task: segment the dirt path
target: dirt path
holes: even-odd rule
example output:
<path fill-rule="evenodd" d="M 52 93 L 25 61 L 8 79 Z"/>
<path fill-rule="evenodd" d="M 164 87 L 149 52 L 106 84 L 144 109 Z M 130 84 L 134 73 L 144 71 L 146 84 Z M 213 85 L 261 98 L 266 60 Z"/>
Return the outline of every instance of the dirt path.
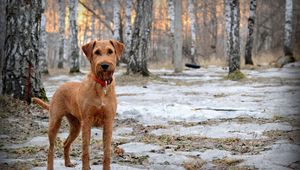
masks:
<path fill-rule="evenodd" d="M 114 130 L 113 139 L 114 151 L 112 169 L 225 169 L 229 168 L 248 169 L 300 169 L 300 139 L 299 135 L 300 129 L 299 119 L 300 101 L 300 93 L 299 62 L 291 66 L 280 69 L 243 70 L 248 79 L 239 82 L 223 80 L 228 70 L 216 67 L 204 68 L 196 71 L 188 70 L 181 74 L 174 74 L 169 70 L 151 70 L 156 75 L 148 78 L 124 76 L 121 72 L 117 73 L 118 112 Z M 5 98 L 1 98 L 0 123 L 0 169 L 45 169 L 48 140 L 46 135 L 48 118 L 47 113 L 34 106 L 27 106 L 20 102 Z M 92 129 L 91 156 L 92 169 L 100 169 L 102 156 L 102 129 Z M 59 84 L 67 81 L 78 81 L 82 80 L 82 75 L 74 76 L 57 75 L 46 79 L 45 83 L 47 94 L 50 98 Z M 57 139 L 56 159 L 55 164 L 56 168 L 64 169 L 62 157 L 62 143 L 68 134 L 68 125 L 64 122 Z M 78 164 L 75 169 L 80 169 L 81 141 L 80 136 L 73 145 L 71 159 Z"/>

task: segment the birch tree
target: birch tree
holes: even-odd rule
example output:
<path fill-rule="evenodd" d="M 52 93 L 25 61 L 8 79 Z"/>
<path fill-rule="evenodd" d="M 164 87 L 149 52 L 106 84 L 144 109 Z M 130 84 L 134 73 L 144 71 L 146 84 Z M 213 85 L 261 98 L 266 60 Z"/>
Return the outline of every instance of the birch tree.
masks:
<path fill-rule="evenodd" d="M 128 0 L 126 1 L 125 18 L 125 46 L 124 59 L 126 63 L 128 62 L 129 54 L 131 47 L 132 36 L 131 19 L 131 13 L 133 2 L 132 0 Z"/>
<path fill-rule="evenodd" d="M 239 30 L 240 16 L 239 1 L 237 0 L 231 0 L 230 6 L 231 10 L 231 17 L 230 36 L 230 49 L 229 68 L 229 73 L 231 73 L 235 71 L 240 69 L 240 41 Z"/>
<path fill-rule="evenodd" d="M 228 78 L 231 79 L 235 80 L 243 78 L 243 77 L 240 71 L 239 72 L 240 66 L 240 41 L 239 28 L 240 16 L 239 1 L 237 0 L 225 0 L 225 10 L 231 9 L 230 10 L 225 12 L 227 14 L 226 17 L 230 17 L 230 21 L 229 36 L 227 39 L 226 48 L 229 49 L 229 73 Z M 239 75 L 238 76 L 238 77 L 235 76 Z"/>
<path fill-rule="evenodd" d="M 292 39 L 292 35 L 293 29 L 292 31 L 293 19 L 293 0 L 286 0 L 285 3 L 285 16 L 284 33 L 284 54 L 285 56 L 289 56 L 293 57 L 293 48 Z"/>
<path fill-rule="evenodd" d="M 176 73 L 181 72 L 182 72 L 183 68 L 182 61 L 182 16 L 181 18 L 182 12 L 182 4 L 181 0 L 176 0 L 174 1 L 175 9 L 175 17 L 174 34 L 174 48 L 173 46 L 174 52 L 174 65 L 175 71 Z"/>
<path fill-rule="evenodd" d="M 78 36 L 77 19 L 77 13 L 78 1 L 76 0 L 69 0 L 69 4 L 70 18 L 69 17 L 70 25 L 69 35 L 70 43 L 70 59 L 71 57 L 70 73 L 74 73 L 79 72 L 79 52 L 78 41 L 77 34 Z"/>
<path fill-rule="evenodd" d="M 255 16 L 256 10 L 256 0 L 250 0 L 250 12 L 248 20 L 248 33 L 246 42 L 245 53 L 245 64 L 248 64 L 253 65 L 252 56 L 253 43 L 254 37 L 254 33 L 253 35 L 254 29 L 255 20 L 256 14 Z"/>
<path fill-rule="evenodd" d="M 191 38 L 191 62 L 192 64 L 196 64 L 196 24 L 195 19 L 194 6 L 194 2 L 193 0 L 189 0 L 189 4 L 188 8 L 190 20 Z"/>
<path fill-rule="evenodd" d="M 147 67 L 147 59 L 149 56 L 150 43 L 152 24 L 152 13 L 153 1 L 137 1 L 137 7 L 136 16 L 135 20 L 133 33 L 132 38 L 132 47 L 130 53 L 127 70 L 127 73 L 131 73 L 136 74 L 136 73 L 141 74 L 144 76 L 149 76 L 150 73 Z"/>
<path fill-rule="evenodd" d="M 120 39 L 120 27 L 121 29 L 120 22 L 120 7 L 119 0 L 115 0 L 113 1 L 114 5 L 113 17 L 114 27 L 113 38 L 116 40 L 120 41 L 121 37 Z"/>
<path fill-rule="evenodd" d="M 58 68 L 63 68 L 64 58 L 64 51 L 65 45 L 64 47 L 65 41 L 65 19 L 66 13 L 65 15 L 66 7 L 65 0 L 58 0 L 59 8 L 59 31 L 60 37 L 59 42 L 59 46 L 58 63 Z"/>
<path fill-rule="evenodd" d="M 26 100 L 29 104 L 33 96 L 46 99 L 45 91 L 41 81 L 41 76 L 38 67 L 39 40 L 41 12 L 42 4 L 40 0 L 31 0 L 29 4 L 27 0 L 11 0 L 7 1 L 6 10 L 11 12 L 6 12 L 6 34 L 4 47 L 5 51 L 4 55 L 3 80 L 3 94 L 9 95 L 22 100 Z"/>
<path fill-rule="evenodd" d="M 47 54 L 47 45 L 46 41 L 47 37 L 46 30 L 46 17 L 44 11 L 45 13 L 45 0 L 40 1 L 42 2 L 41 26 L 40 33 L 39 50 L 39 66 L 41 73 L 48 74 Z"/>

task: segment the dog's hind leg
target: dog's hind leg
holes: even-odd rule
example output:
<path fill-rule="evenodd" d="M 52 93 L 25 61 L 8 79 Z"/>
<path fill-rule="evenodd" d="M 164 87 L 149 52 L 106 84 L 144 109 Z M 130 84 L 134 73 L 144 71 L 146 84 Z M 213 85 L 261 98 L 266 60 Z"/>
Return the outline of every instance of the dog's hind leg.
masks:
<path fill-rule="evenodd" d="M 64 154 L 65 166 L 68 167 L 74 167 L 75 165 L 71 163 L 69 154 L 70 152 L 70 147 L 73 141 L 78 137 L 80 130 L 81 126 L 80 125 L 80 121 L 75 117 L 70 114 L 69 114 L 65 117 L 67 117 L 70 127 L 70 133 L 68 137 L 64 143 Z"/>
<path fill-rule="evenodd" d="M 49 142 L 48 157 L 47 166 L 47 170 L 53 170 L 54 149 L 55 143 L 56 138 L 58 130 L 59 130 L 62 118 L 62 117 L 60 118 L 50 118 L 49 121 L 49 125 L 48 134 Z"/>

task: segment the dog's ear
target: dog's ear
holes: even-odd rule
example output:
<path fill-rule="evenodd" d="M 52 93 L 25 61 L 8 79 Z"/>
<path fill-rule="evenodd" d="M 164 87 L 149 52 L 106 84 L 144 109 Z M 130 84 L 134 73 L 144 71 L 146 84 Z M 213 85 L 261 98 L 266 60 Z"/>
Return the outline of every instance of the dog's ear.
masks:
<path fill-rule="evenodd" d="M 94 46 L 95 46 L 96 42 L 94 39 L 93 41 L 91 41 L 88 43 L 82 46 L 82 50 L 88 59 L 91 60 Z"/>
<path fill-rule="evenodd" d="M 124 49 L 124 44 L 118 41 L 114 40 L 110 40 L 110 42 L 113 46 L 115 49 L 118 61 L 119 60 L 120 60 L 121 57 L 123 53 Z"/>

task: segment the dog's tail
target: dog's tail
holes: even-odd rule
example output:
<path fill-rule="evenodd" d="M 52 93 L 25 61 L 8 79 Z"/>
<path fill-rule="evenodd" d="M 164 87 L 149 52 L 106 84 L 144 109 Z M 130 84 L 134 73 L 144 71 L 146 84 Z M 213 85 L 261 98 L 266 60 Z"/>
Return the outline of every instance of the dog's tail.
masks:
<path fill-rule="evenodd" d="M 34 97 L 32 99 L 34 103 L 38 104 L 39 105 L 44 108 L 44 109 L 49 110 L 49 104 L 46 103 L 42 100 L 38 98 Z"/>

